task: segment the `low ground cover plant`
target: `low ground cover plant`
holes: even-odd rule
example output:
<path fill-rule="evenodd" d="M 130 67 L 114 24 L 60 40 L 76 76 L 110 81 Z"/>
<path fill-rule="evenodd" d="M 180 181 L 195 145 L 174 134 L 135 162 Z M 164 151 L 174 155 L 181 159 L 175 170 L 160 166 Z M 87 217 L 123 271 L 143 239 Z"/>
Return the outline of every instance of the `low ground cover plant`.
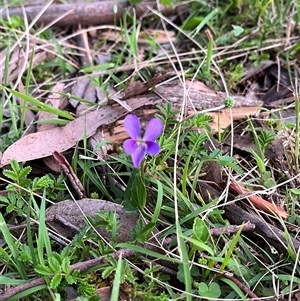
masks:
<path fill-rule="evenodd" d="M 294 1 L 237 1 L 204 3 L 200 1 L 160 1 L 105 2 L 107 6 L 97 24 L 92 12 L 98 12 L 99 2 L 69 3 L 77 13 L 79 25 L 71 18 L 60 16 L 65 3 L 51 4 L 3 3 L 1 7 L 0 30 L 1 156 L 0 232 L 0 300 L 251 300 L 297 300 L 299 295 L 299 145 L 299 40 L 300 6 Z M 85 5 L 91 7 L 89 21 L 83 17 Z M 21 4 L 25 6 L 27 14 L 17 15 Z M 46 21 L 47 11 L 53 13 L 51 24 Z M 34 17 L 29 13 L 33 6 L 39 13 Z"/>

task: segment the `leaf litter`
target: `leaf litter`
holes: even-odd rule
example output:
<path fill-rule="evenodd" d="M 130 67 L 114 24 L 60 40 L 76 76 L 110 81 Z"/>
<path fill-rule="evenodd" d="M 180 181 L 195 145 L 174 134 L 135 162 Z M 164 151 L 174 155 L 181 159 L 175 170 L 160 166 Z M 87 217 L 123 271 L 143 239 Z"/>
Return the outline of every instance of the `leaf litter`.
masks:
<path fill-rule="evenodd" d="M 169 73 L 155 75 L 144 81 L 133 79 L 127 82 L 124 90 L 120 92 L 121 97 L 114 97 L 115 91 L 109 86 L 110 92 L 105 94 L 99 87 L 95 87 L 91 79 L 96 80 L 98 75 L 105 75 L 106 70 L 93 73 L 88 76 L 78 77 L 73 83 L 71 90 L 71 97 L 67 102 L 76 109 L 76 118 L 63 126 L 51 124 L 38 124 L 36 133 L 31 133 L 21 138 L 5 150 L 1 162 L 1 167 L 7 166 L 12 158 L 20 162 L 25 162 L 48 157 L 54 155 L 59 164 L 67 167 L 66 174 L 71 174 L 70 178 L 79 189 L 78 194 L 80 199 L 84 196 L 80 187 L 80 182 L 63 156 L 63 152 L 72 148 L 85 139 L 89 140 L 90 149 L 94 150 L 101 141 L 107 139 L 116 144 L 121 144 L 127 137 L 123 127 L 123 118 L 132 110 L 144 121 L 158 112 L 156 104 L 164 105 L 166 100 L 170 101 L 173 109 L 180 109 L 185 89 L 187 92 L 187 117 L 192 116 L 200 111 L 220 106 L 227 95 L 216 91 L 203 84 L 200 80 L 186 80 L 184 90 L 181 82 L 176 79 L 166 82 L 171 77 Z M 208 112 L 213 118 L 211 125 L 214 133 L 221 133 L 234 123 L 239 125 L 245 116 L 251 116 L 260 117 L 260 110 L 262 106 L 272 106 L 277 107 L 285 102 L 291 95 L 291 84 L 287 76 L 287 71 L 284 67 L 273 62 L 265 62 L 261 68 L 252 68 L 251 72 L 245 71 L 248 75 L 243 78 L 235 92 L 236 106 L 231 109 L 223 109 L 217 112 Z M 47 216 L 60 215 L 62 219 L 51 224 L 58 233 L 66 237 L 72 237 L 73 233 L 66 233 L 66 225 L 58 224 L 65 220 L 76 228 L 85 226 L 84 215 L 95 217 L 95 212 L 102 209 L 120 213 L 122 218 L 126 215 L 123 206 L 101 200 L 83 199 L 76 202 L 67 200 L 53 205 L 47 209 Z M 243 187 L 242 182 L 231 181 L 230 187 L 234 194 L 251 201 L 262 211 L 282 217 L 287 219 L 287 212 L 278 206 L 256 195 L 251 197 L 252 192 Z M 276 237 L 268 232 L 268 227 L 283 240 L 284 234 L 275 227 L 256 219 L 255 212 L 250 214 L 244 209 L 232 207 L 232 210 L 225 211 L 232 223 L 243 223 L 246 218 L 252 219 L 256 226 L 258 233 L 276 241 Z M 209 162 L 206 177 L 207 183 L 201 187 L 207 192 L 207 202 L 212 192 L 218 198 L 222 189 L 222 170 L 217 162 Z M 256 151 L 253 137 L 249 135 L 240 135 L 235 132 L 233 136 L 229 136 L 223 142 L 235 151 L 242 151 L 249 152 L 250 147 Z M 266 154 L 266 158 L 270 159 L 283 158 L 284 149 L 278 136 Z M 177 41 L 172 32 L 164 35 L 165 31 L 154 30 L 150 38 L 157 38 L 159 44 L 168 43 Z M 79 46 L 86 50 L 79 50 L 83 56 L 85 52 L 88 57 L 80 58 L 81 63 L 90 61 L 92 51 L 88 42 Z M 129 223 L 125 222 L 125 232 L 120 235 L 125 243 L 130 240 L 128 229 L 133 228 L 137 219 L 133 218 Z M 132 65 L 126 66 L 114 71 L 119 74 L 123 71 L 134 70 L 133 75 L 138 75 L 136 62 L 131 60 Z M 139 46 L 148 41 L 150 30 L 139 32 L 138 40 Z M 139 51 L 139 59 L 144 62 L 146 50 L 150 47 L 143 45 Z M 62 83 L 58 83 L 53 91 L 64 92 Z M 40 121 L 58 116 L 40 114 Z M 12 71 L 12 81 L 17 76 L 15 62 Z M 89 100 L 89 104 L 77 100 L 79 99 Z M 45 56 L 37 56 L 38 59 L 45 60 Z M 105 153 L 98 156 L 105 160 Z M 85 38 L 89 39 L 92 35 L 85 34 Z M 162 46 L 164 50 L 171 48 L 169 46 Z M 248 90 L 248 94 L 240 93 L 244 90 Z M 95 102 L 95 108 L 91 107 L 91 102 Z M 222 59 L 222 53 L 215 56 Z M 96 108 L 97 102 L 104 101 Z M 108 32 L 102 30 L 103 37 Z M 99 33 L 94 29 L 97 39 Z M 12 59 L 16 59 L 17 55 L 13 54 Z M 255 97 L 263 93 L 263 97 Z M 60 104 L 51 103 L 55 107 Z M 3 77 L 3 67 L 0 71 Z M 106 237 L 108 233 L 101 232 Z M 119 37 L 114 36 L 114 41 Z"/>

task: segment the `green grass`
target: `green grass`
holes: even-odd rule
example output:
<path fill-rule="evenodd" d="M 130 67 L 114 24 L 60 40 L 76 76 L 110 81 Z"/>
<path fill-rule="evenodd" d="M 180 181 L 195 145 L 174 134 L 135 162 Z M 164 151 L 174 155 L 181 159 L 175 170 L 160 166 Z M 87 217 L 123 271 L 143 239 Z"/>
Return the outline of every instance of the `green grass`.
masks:
<path fill-rule="evenodd" d="M 0 289 L 8 291 L 33 281 L 39 281 L 37 285 L 18 292 L 6 300 L 65 300 L 64 288 L 72 286 L 80 296 L 77 300 L 98 300 L 95 294 L 97 288 L 111 286 L 111 300 L 129 297 L 134 300 L 248 300 L 251 296 L 245 292 L 244 287 L 260 298 L 278 295 L 293 298 L 300 279 L 299 250 L 294 250 L 292 244 L 299 227 L 299 134 L 299 84 L 295 82 L 299 53 L 300 7 L 293 1 L 230 1 L 225 4 L 221 1 L 214 1 L 209 4 L 194 0 L 189 3 L 183 16 L 165 16 L 153 10 L 151 15 L 138 19 L 135 14 L 124 14 L 117 29 L 119 41 L 92 38 L 95 29 L 87 28 L 92 57 L 109 51 L 110 58 L 102 64 L 81 67 L 79 50 L 75 45 L 74 37 L 81 37 L 80 29 L 73 34 L 29 26 L 18 18 L 0 22 L 1 35 L 0 50 L 7 44 L 4 58 L 0 60 L 3 77 L 0 87 L 1 97 L 0 116 L 2 152 L 26 133 L 31 124 L 26 123 L 27 111 L 52 113 L 58 118 L 47 120 L 62 126 L 75 118 L 74 110 L 57 109 L 44 102 L 56 82 L 63 82 L 71 88 L 80 76 L 90 77 L 93 85 L 102 89 L 106 98 L 111 93 L 109 88 L 124 89 L 133 80 L 145 81 L 151 79 L 155 73 L 172 68 L 183 83 L 187 80 L 199 80 L 215 91 L 225 92 L 228 97 L 218 108 L 205 109 L 192 116 L 186 117 L 185 105 L 189 100 L 185 89 L 180 110 L 175 111 L 170 102 L 158 107 L 156 115 L 164 124 L 164 133 L 157 139 L 162 148 L 158 156 L 147 156 L 140 170 L 135 170 L 128 155 L 124 153 L 120 141 L 113 146 L 113 151 L 105 151 L 112 144 L 104 138 L 91 148 L 87 136 L 65 155 L 85 189 L 87 197 L 103 199 L 123 205 L 128 212 L 137 212 L 140 218 L 131 233 L 131 241 L 119 243 L 117 233 L 121 226 L 112 212 L 102 212 L 71 239 L 64 238 L 50 228 L 47 222 L 46 210 L 51 204 L 77 197 L 65 175 L 47 172 L 42 161 L 18 162 L 12 161 L 10 167 L 5 167 L 0 178 L 3 192 L 0 197 Z M 244 93 L 256 80 L 241 89 L 240 82 L 246 68 L 259 65 L 266 60 L 279 60 L 290 74 L 295 101 L 289 108 L 285 105 L 271 113 L 267 121 L 258 116 L 251 116 L 241 123 L 232 122 L 224 133 L 212 133 L 209 112 L 231 107 L 230 94 Z M 283 231 L 285 251 L 275 247 L 265 238 L 243 231 L 242 225 L 234 234 L 211 235 L 211 229 L 231 226 L 229 220 L 225 218 L 226 204 L 235 203 L 245 209 L 249 204 L 245 195 L 239 195 L 240 203 L 229 188 L 229 182 L 234 179 L 245 187 L 283 208 L 289 213 L 288 221 L 261 215 L 266 222 L 271 222 Z M 21 72 L 12 79 L 9 60 L 18 46 L 22 44 L 24 57 L 28 64 L 21 66 Z M 167 38 L 174 30 L 176 39 L 165 45 L 159 44 L 148 30 L 163 29 Z M 217 165 L 224 181 L 216 188 L 205 175 Z M 252 143 L 247 152 L 239 150 L 235 142 L 236 136 L 251 135 Z M 60 97 L 76 99 L 89 110 L 93 105 L 91 101 L 66 90 Z M 112 234 L 108 244 L 92 229 L 102 225 Z M 268 154 L 277 140 L 284 146 L 284 153 L 271 159 Z M 293 110 L 296 122 L 284 122 L 279 115 L 288 109 Z M 35 61 L 43 51 L 51 55 L 48 60 Z M 218 146 L 231 133 L 231 146 Z M 12 228 L 20 223 L 24 228 L 15 232 Z M 205 145 L 211 141 L 215 147 L 208 149 Z M 97 34 L 105 30 L 105 26 L 99 26 Z M 205 184 L 212 185 L 207 193 Z M 145 42 L 140 43 L 140 31 Z M 155 238 L 144 244 L 155 233 Z M 255 214 L 260 215 L 257 209 L 252 209 Z"/>

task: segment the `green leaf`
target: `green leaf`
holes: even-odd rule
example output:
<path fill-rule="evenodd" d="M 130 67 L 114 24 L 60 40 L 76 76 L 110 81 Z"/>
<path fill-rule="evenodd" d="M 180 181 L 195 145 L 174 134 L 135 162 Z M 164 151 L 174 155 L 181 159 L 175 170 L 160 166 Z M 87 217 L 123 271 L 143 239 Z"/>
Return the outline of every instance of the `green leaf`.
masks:
<path fill-rule="evenodd" d="M 235 249 L 241 235 L 241 233 L 244 227 L 244 224 L 242 224 L 238 231 L 234 236 L 232 240 L 229 244 L 229 247 L 226 254 L 223 262 L 220 268 L 221 273 L 227 265 Z"/>
<path fill-rule="evenodd" d="M 8 178 L 14 181 L 17 181 L 18 179 L 18 177 L 14 171 L 10 170 L 3 170 L 3 174 Z"/>
<path fill-rule="evenodd" d="M 19 285 L 23 284 L 28 283 L 28 280 L 14 279 L 12 277 L 8 277 L 1 275 L 0 278 L 1 284 L 4 285 L 12 286 L 15 285 Z"/>
<path fill-rule="evenodd" d="M 115 64 L 113 63 L 103 63 L 105 64 L 98 65 L 96 66 L 83 68 L 81 71 L 85 73 L 91 73 L 97 71 L 103 71 L 114 68 L 115 66 Z"/>
<path fill-rule="evenodd" d="M 224 282 L 231 287 L 231 288 L 242 300 L 247 301 L 247 299 L 245 295 L 241 289 L 231 280 L 223 277 L 221 277 L 220 280 Z"/>
<path fill-rule="evenodd" d="M 141 253 L 158 259 L 169 261 L 175 263 L 179 263 L 181 262 L 177 259 L 166 256 L 154 251 L 147 249 L 144 248 L 135 244 L 124 243 L 120 243 L 116 245 L 116 248 L 123 248 L 133 250 L 137 252 L 137 253 Z"/>
<path fill-rule="evenodd" d="M 198 217 L 196 217 L 194 221 L 193 228 L 193 234 L 195 239 L 197 239 L 202 242 L 205 243 L 208 241 L 209 237 L 209 230 L 205 222 Z"/>
<path fill-rule="evenodd" d="M 48 263 L 53 272 L 57 272 L 60 271 L 60 266 L 58 262 L 57 262 L 55 258 L 51 257 L 49 258 L 48 259 Z"/>
<path fill-rule="evenodd" d="M 244 29 L 240 26 L 232 25 L 233 29 L 233 32 L 236 37 L 243 33 L 244 31 Z"/>
<path fill-rule="evenodd" d="M 207 284 L 203 282 L 202 281 L 199 285 L 198 290 L 198 292 L 200 296 L 205 296 L 205 298 L 208 294 L 209 296 L 209 290 Z"/>
<path fill-rule="evenodd" d="M 25 178 L 29 175 L 32 170 L 33 169 L 29 166 L 27 166 L 22 168 L 21 167 L 19 174 L 19 178 L 23 179 L 24 178 Z"/>
<path fill-rule="evenodd" d="M 70 259 L 68 257 L 64 257 L 62 260 L 61 268 L 64 273 L 68 274 L 70 271 Z"/>
<path fill-rule="evenodd" d="M 300 195 L 300 189 L 294 188 L 290 189 L 290 191 L 295 195 Z"/>
<path fill-rule="evenodd" d="M 111 266 L 107 267 L 107 268 L 103 270 L 102 274 L 102 278 L 105 279 L 115 271 L 115 267 L 114 266 Z"/>
<path fill-rule="evenodd" d="M 49 124 L 62 125 L 66 125 L 68 122 L 68 120 L 56 118 L 44 118 L 46 119 L 39 120 L 34 123 L 37 124 Z"/>
<path fill-rule="evenodd" d="M 10 204 L 10 203 L 9 199 L 4 196 L 0 195 L 0 203 Z"/>
<path fill-rule="evenodd" d="M 112 289 L 110 301 L 118 301 L 119 299 L 120 286 L 124 281 L 124 273 L 125 261 L 122 260 L 120 255 L 117 266 L 115 270 L 115 275 Z"/>
<path fill-rule="evenodd" d="M 53 274 L 53 270 L 49 267 L 45 266 L 41 264 L 38 264 L 34 269 L 36 273 L 39 273 L 37 274 L 48 276 Z"/>
<path fill-rule="evenodd" d="M 138 169 L 134 169 L 129 179 L 125 193 L 125 200 L 129 202 L 134 208 L 139 209 L 144 209 L 146 202 L 147 194 L 145 185 L 143 180 L 140 174 L 140 170 Z"/>
<path fill-rule="evenodd" d="M 179 264 L 178 269 L 177 275 L 177 279 L 183 283 L 185 282 L 183 266 L 183 264 Z M 190 268 L 190 274 L 192 277 L 199 276 L 199 268 L 197 266 L 193 265 Z"/>
<path fill-rule="evenodd" d="M 68 284 L 72 284 L 76 283 L 76 278 L 71 275 L 66 275 L 65 278 Z"/>
<path fill-rule="evenodd" d="M 41 189 L 46 188 L 48 188 L 54 185 L 54 181 L 47 175 L 46 175 L 39 178 L 35 178 L 32 184 L 33 190 Z"/>
<path fill-rule="evenodd" d="M 212 298 L 218 298 L 221 296 L 221 292 L 220 287 L 217 283 L 213 282 L 212 282 L 208 287 L 206 283 L 202 282 L 199 284 L 198 291 L 199 295 L 203 297 Z"/>
<path fill-rule="evenodd" d="M 62 279 L 62 275 L 61 273 L 57 273 L 51 280 L 50 283 L 50 287 L 53 289 L 57 288 L 59 284 L 60 284 Z"/>
<path fill-rule="evenodd" d="M 134 5 L 135 4 L 141 3 L 143 1 L 141 0 L 129 0 L 130 4 Z"/>
<path fill-rule="evenodd" d="M 199 250 L 208 252 L 211 256 L 214 256 L 214 252 L 212 248 L 210 247 L 205 243 L 204 243 L 192 238 L 186 237 L 183 236 L 184 239 L 189 241 L 190 242 L 194 244 L 193 248 L 194 247 L 197 248 Z"/>
<path fill-rule="evenodd" d="M 70 120 L 74 120 L 74 117 L 69 113 L 68 112 L 57 109 L 50 105 L 44 103 L 34 98 L 22 93 L 6 87 L 0 84 L 0 88 L 6 90 L 15 96 L 20 98 L 34 105 L 42 111 L 54 114 L 66 119 Z"/>
<path fill-rule="evenodd" d="M 15 208 L 15 204 L 14 203 L 10 203 L 6 208 L 6 212 L 9 213 L 11 213 Z"/>
<path fill-rule="evenodd" d="M 138 219 L 134 228 L 130 230 L 131 237 L 133 240 L 137 240 L 140 243 L 144 243 L 149 237 L 150 234 L 151 236 L 152 231 L 155 226 L 155 224 L 151 222 L 145 226 L 142 220 L 140 219 Z"/>
<path fill-rule="evenodd" d="M 219 284 L 218 284 L 214 282 L 212 282 L 209 287 L 209 290 L 211 294 L 212 299 L 213 298 L 217 298 L 221 296 L 221 290 Z"/>
<path fill-rule="evenodd" d="M 173 5 L 172 0 L 160 0 L 160 3 L 165 6 L 173 7 Z"/>

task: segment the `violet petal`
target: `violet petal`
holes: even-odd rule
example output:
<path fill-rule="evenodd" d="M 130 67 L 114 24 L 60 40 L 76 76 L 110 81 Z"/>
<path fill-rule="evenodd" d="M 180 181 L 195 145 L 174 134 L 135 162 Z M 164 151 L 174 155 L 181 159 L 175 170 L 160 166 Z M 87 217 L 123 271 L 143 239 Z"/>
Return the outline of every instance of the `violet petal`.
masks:
<path fill-rule="evenodd" d="M 137 144 L 135 140 L 133 139 L 128 139 L 124 141 L 123 146 L 124 150 L 127 154 L 131 154 L 132 155 L 135 151 L 137 148 Z"/>
<path fill-rule="evenodd" d="M 146 153 L 146 147 L 141 146 L 137 146 L 139 147 L 136 147 L 135 152 L 131 155 L 132 157 L 132 161 L 135 168 L 139 168 L 144 157 Z"/>
<path fill-rule="evenodd" d="M 161 134 L 163 130 L 164 125 L 163 124 L 158 118 L 152 118 L 149 122 L 146 129 L 143 139 L 145 141 L 153 141 L 157 139 Z"/>
<path fill-rule="evenodd" d="M 160 149 L 160 145 L 157 143 L 152 141 L 148 141 L 146 142 L 147 146 L 147 150 L 146 152 L 150 155 L 157 155 L 159 153 Z"/>
<path fill-rule="evenodd" d="M 135 139 L 135 140 L 140 138 L 141 136 L 141 129 L 140 122 L 137 116 L 132 114 L 130 114 L 126 116 L 124 120 L 124 126 L 130 138 Z"/>

